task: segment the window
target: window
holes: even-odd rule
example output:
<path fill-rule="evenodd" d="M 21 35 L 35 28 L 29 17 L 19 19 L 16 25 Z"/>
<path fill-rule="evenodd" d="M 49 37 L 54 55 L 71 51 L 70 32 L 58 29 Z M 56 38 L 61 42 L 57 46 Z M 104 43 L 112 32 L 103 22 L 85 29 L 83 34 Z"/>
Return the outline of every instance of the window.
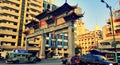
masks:
<path fill-rule="evenodd" d="M 62 45 L 62 42 L 60 41 L 59 40 L 58 45 Z"/>
<path fill-rule="evenodd" d="M 0 35 L 0 37 L 4 37 L 4 35 Z"/>
<path fill-rule="evenodd" d="M 13 32 L 16 32 L 18 30 L 14 29 L 13 28 Z"/>
<path fill-rule="evenodd" d="M 17 25 L 17 23 L 14 23 L 14 25 Z"/>
<path fill-rule="evenodd" d="M 61 48 L 58 48 L 58 50 L 61 50 Z"/>
<path fill-rule="evenodd" d="M 68 36 L 64 36 L 64 39 L 67 40 L 68 40 Z"/>
<path fill-rule="evenodd" d="M 15 46 L 15 43 L 11 43 L 12 46 Z"/>
<path fill-rule="evenodd" d="M 17 7 L 19 7 L 19 4 L 16 4 Z"/>
<path fill-rule="evenodd" d="M 48 3 L 47 8 L 48 9 L 50 9 L 50 5 Z"/>
<path fill-rule="evenodd" d="M 44 9 L 46 5 L 44 2 L 43 5 Z"/>
<path fill-rule="evenodd" d="M 11 37 L 15 39 L 16 37 L 17 36 L 13 36 Z"/>
<path fill-rule="evenodd" d="M 64 49 L 64 51 L 67 51 L 67 49 Z"/>
<path fill-rule="evenodd" d="M 61 39 L 62 39 L 62 35 L 59 35 L 58 38 Z"/>
<path fill-rule="evenodd" d="M 64 42 L 64 46 L 67 46 L 67 42 Z"/>
<path fill-rule="evenodd" d="M 49 34 L 47 32 L 46 37 L 49 37 Z"/>
<path fill-rule="evenodd" d="M 28 14 L 26 14 L 26 17 L 28 17 Z M 28 20 L 27 19 L 27 21 L 28 21 Z"/>
<path fill-rule="evenodd" d="M 49 44 L 49 40 L 46 40 L 46 44 Z"/>

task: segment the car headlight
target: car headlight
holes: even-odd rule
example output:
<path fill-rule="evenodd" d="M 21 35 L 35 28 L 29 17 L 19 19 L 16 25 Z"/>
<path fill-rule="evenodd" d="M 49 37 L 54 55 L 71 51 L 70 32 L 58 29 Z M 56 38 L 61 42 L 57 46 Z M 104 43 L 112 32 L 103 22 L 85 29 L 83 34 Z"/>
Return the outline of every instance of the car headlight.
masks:
<path fill-rule="evenodd" d="M 114 65 L 110 63 L 109 65 Z"/>

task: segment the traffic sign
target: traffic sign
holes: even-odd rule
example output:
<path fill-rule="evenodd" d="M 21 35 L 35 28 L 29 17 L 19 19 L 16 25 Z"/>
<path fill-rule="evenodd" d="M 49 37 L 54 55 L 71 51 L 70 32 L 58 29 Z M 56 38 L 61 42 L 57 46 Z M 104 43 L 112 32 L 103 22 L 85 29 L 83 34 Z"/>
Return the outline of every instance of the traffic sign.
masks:
<path fill-rule="evenodd" d="M 112 44 L 112 47 L 116 47 L 116 44 Z"/>

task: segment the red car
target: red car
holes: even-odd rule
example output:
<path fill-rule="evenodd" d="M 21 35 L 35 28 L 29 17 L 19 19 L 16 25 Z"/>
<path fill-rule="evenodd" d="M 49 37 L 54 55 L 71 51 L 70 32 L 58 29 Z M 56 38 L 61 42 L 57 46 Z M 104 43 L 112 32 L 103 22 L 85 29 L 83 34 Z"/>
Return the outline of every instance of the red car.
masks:
<path fill-rule="evenodd" d="M 80 58 L 77 54 L 71 58 L 71 65 L 81 64 L 80 63 Z"/>

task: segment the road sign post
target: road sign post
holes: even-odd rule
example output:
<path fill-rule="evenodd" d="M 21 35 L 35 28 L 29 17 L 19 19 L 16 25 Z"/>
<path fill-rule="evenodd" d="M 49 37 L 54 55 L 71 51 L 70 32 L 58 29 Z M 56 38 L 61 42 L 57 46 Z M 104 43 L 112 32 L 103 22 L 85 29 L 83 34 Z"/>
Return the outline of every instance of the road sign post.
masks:
<path fill-rule="evenodd" d="M 116 46 L 117 46 L 117 41 L 113 41 L 115 42 L 112 42 L 112 47 L 114 47 L 114 48 L 115 54 L 114 52 L 115 57 L 115 61 L 118 62 L 118 58 Z"/>

